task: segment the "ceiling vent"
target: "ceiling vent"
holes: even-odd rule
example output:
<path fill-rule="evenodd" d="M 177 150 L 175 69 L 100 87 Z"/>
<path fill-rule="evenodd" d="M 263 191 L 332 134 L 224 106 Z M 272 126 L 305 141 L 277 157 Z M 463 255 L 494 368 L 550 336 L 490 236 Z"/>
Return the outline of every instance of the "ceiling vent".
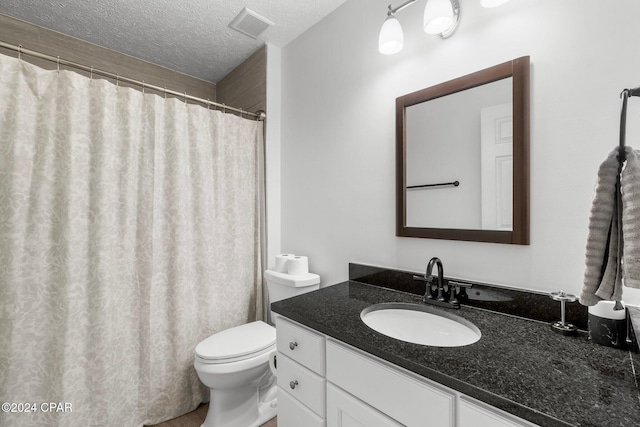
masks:
<path fill-rule="evenodd" d="M 244 8 L 234 19 L 229 25 L 229 27 L 255 39 L 269 27 L 275 24 L 274 23 L 249 9 Z"/>

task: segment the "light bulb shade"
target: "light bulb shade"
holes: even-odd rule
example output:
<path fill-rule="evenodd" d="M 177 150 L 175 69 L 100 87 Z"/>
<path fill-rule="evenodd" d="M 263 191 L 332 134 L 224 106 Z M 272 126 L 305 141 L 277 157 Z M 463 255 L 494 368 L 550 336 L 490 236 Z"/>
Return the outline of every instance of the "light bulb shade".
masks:
<path fill-rule="evenodd" d="M 481 6 L 487 8 L 491 8 L 499 6 L 509 1 L 510 0 L 480 0 L 480 2 Z"/>
<path fill-rule="evenodd" d="M 388 55 L 398 53 L 403 47 L 404 41 L 403 30 L 398 20 L 393 15 L 389 15 L 385 21 L 380 31 L 379 40 L 379 49 L 380 53 Z"/>
<path fill-rule="evenodd" d="M 424 12 L 424 31 L 428 34 L 439 34 L 445 31 L 451 27 L 454 21 L 453 7 L 450 0 L 428 0 Z"/>

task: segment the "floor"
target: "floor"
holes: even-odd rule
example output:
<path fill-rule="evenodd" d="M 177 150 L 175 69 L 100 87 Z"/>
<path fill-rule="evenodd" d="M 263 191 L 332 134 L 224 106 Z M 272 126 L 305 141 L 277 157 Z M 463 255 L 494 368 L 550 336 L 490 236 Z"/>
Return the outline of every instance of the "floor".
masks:
<path fill-rule="evenodd" d="M 194 411 L 177 418 L 152 426 L 155 427 L 200 427 L 203 421 L 205 420 L 208 408 L 208 404 L 202 404 Z M 263 427 L 277 427 L 277 419 L 275 418 L 260 426 Z"/>

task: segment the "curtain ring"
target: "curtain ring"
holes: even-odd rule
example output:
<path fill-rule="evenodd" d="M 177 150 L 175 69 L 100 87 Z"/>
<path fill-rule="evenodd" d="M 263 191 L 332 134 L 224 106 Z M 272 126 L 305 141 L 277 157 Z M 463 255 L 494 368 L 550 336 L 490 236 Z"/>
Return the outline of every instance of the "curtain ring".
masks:
<path fill-rule="evenodd" d="M 207 109 L 210 110 L 210 101 L 211 100 L 207 99 Z"/>
<path fill-rule="evenodd" d="M 184 103 L 187 104 L 187 95 L 185 91 L 184 94 Z"/>
<path fill-rule="evenodd" d="M 93 78 L 93 71 L 94 67 L 92 66 L 91 65 L 90 72 L 90 79 L 92 82 Z"/>
<path fill-rule="evenodd" d="M 119 87 L 119 74 L 116 74 L 116 86 Z"/>
<path fill-rule="evenodd" d="M 145 83 L 146 82 L 142 81 L 142 94 L 146 93 L 145 92 Z"/>
<path fill-rule="evenodd" d="M 223 102 L 222 106 L 223 108 L 223 113 L 226 113 L 226 106 Z"/>
<path fill-rule="evenodd" d="M 166 87 L 163 88 L 164 92 L 164 99 L 168 98 L 167 97 L 167 91 Z"/>
<path fill-rule="evenodd" d="M 55 57 L 57 58 L 57 72 L 61 71 L 60 70 L 60 56 Z"/>
<path fill-rule="evenodd" d="M 18 48 L 18 58 L 21 62 L 22 58 L 22 45 L 19 45 Z"/>

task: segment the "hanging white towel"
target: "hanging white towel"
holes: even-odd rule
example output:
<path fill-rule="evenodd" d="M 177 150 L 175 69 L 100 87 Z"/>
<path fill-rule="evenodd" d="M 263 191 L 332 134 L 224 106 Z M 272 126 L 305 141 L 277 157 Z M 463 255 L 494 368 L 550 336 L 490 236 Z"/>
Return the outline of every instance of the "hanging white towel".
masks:
<path fill-rule="evenodd" d="M 627 147 L 626 153 L 626 165 L 622 173 L 621 183 L 622 189 L 622 202 L 623 206 L 622 215 L 624 251 L 623 263 L 624 281 L 624 286 L 635 288 L 640 288 L 640 152 Z"/>
<path fill-rule="evenodd" d="M 622 254 L 622 240 L 620 235 L 621 207 L 619 164 L 617 157 L 619 149 L 615 148 L 599 168 L 597 182 L 589 219 L 589 227 L 586 250 L 586 265 L 583 286 L 580 296 L 581 304 L 589 306 L 594 305 L 602 299 L 611 300 L 620 300 L 622 292 L 622 270 L 621 266 Z"/>

